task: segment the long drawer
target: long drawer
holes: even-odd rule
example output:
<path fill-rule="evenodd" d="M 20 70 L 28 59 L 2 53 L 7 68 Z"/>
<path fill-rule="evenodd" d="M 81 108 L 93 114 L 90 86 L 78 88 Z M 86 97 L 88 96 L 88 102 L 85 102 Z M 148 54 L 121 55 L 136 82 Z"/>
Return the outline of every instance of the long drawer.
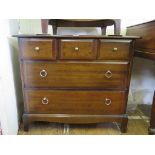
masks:
<path fill-rule="evenodd" d="M 115 115 L 116 114 L 120 114 L 124 113 L 124 111 L 126 100 L 127 95 L 125 92 L 121 91 L 82 91 L 76 90 L 72 91 L 54 90 L 25 90 L 24 94 L 27 107 L 27 109 L 26 107 L 28 113 L 38 113 L 42 114 L 46 113 L 55 114 L 94 114 L 105 114 L 109 115 L 111 114 Z"/>
<path fill-rule="evenodd" d="M 120 88 L 126 88 L 127 82 L 128 69 L 129 65 L 128 63 L 124 63 L 118 64 L 120 63 L 94 62 L 40 62 L 24 61 L 22 65 L 23 65 L 23 75 L 25 87 L 42 87 L 63 88 L 111 88 L 115 89 Z"/>

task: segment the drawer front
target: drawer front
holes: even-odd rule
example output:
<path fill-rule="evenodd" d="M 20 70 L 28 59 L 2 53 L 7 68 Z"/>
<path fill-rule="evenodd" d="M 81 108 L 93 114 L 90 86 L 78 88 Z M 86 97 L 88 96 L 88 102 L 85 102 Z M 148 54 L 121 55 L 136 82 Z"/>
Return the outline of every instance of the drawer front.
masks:
<path fill-rule="evenodd" d="M 46 60 L 44 59 L 49 60 L 56 59 L 56 55 L 54 45 L 54 41 L 51 39 L 28 39 L 24 38 L 26 39 L 20 39 L 19 42 L 21 53 L 21 57 L 24 59 L 35 59 Z"/>
<path fill-rule="evenodd" d="M 118 42 L 119 41 L 115 42 L 111 42 L 102 40 L 100 42 L 99 50 L 99 54 L 98 59 L 109 60 L 126 60 L 130 59 L 130 54 L 129 56 L 130 50 L 130 41 Z"/>
<path fill-rule="evenodd" d="M 123 114 L 126 103 L 126 93 L 122 91 L 75 91 L 71 91 L 51 90 L 26 90 L 24 95 L 26 100 L 27 110 L 28 113 L 39 113 L 60 114 L 114 114 Z"/>
<path fill-rule="evenodd" d="M 75 62 L 70 62 L 66 63 L 61 62 L 57 63 L 53 62 L 37 62 L 25 61 L 24 63 L 23 61 L 23 66 L 24 82 L 26 87 L 46 87 L 67 88 L 118 88 L 126 88 L 128 71 L 128 64 L 106 63 L 101 63 L 93 62 L 95 63 L 85 62 L 81 63 Z"/>
<path fill-rule="evenodd" d="M 95 41 L 91 40 L 61 40 L 60 43 L 60 59 L 69 59 L 67 60 L 71 59 L 75 60 L 82 59 L 96 59 L 97 51 L 97 49 Z"/>

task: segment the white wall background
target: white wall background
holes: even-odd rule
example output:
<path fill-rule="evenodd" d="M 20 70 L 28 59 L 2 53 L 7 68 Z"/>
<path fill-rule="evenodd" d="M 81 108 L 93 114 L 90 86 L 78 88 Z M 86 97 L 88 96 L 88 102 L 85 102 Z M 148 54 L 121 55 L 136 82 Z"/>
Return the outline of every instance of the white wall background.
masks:
<path fill-rule="evenodd" d="M 18 21 L 20 26 L 20 33 L 25 34 L 38 34 L 42 33 L 41 28 L 41 23 L 40 19 L 21 19 Z M 81 34 L 101 34 L 101 30 L 100 29 L 90 28 L 58 28 L 58 34 L 74 34 L 76 33 Z M 153 20 L 152 18 L 148 19 L 150 18 L 134 19 L 130 19 L 124 18 L 126 19 L 121 19 L 121 34 L 124 35 L 126 34 L 126 27 L 132 25 L 148 21 Z M 107 34 L 113 34 L 113 26 L 107 28 Z M 49 34 L 52 34 L 52 28 L 53 27 L 49 26 L 48 31 Z"/>
<path fill-rule="evenodd" d="M 13 42 L 9 40 L 11 34 L 10 31 L 10 21 L 8 20 L 1 20 L 0 23 L 0 45 L 1 43 L 0 49 L 1 53 L 0 68 L 0 118 L 3 134 L 17 134 L 18 130 L 19 123 L 18 116 L 18 101 L 16 92 L 15 88 L 16 88 L 15 84 L 14 80 L 15 82 L 14 74 L 18 73 L 19 72 L 17 64 L 16 67 L 17 69 L 13 71 L 13 66 L 12 62 L 16 63 L 13 55 L 16 54 L 11 52 L 14 52 L 10 50 L 10 44 L 14 43 Z M 17 33 L 16 25 L 14 24 L 15 25 L 11 25 L 13 33 Z M 20 90 L 21 89 L 17 90 L 20 91 Z"/>

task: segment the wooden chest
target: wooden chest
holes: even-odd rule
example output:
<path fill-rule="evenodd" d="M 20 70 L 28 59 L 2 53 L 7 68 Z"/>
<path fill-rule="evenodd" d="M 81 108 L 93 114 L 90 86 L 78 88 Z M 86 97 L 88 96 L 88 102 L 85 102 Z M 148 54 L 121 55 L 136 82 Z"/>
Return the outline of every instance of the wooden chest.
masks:
<path fill-rule="evenodd" d="M 24 105 L 24 113 L 23 117 L 24 125 L 24 129 L 28 131 L 28 124 L 33 121 L 45 121 L 67 123 L 89 123 L 112 122 L 117 122 L 121 124 L 121 131 L 126 132 L 128 117 L 126 113 L 126 108 L 128 97 L 128 92 L 129 88 L 131 71 L 134 48 L 134 42 L 136 37 L 105 36 L 59 36 L 37 35 L 20 35 L 18 36 L 20 51 L 20 56 L 21 74 L 23 87 Z"/>

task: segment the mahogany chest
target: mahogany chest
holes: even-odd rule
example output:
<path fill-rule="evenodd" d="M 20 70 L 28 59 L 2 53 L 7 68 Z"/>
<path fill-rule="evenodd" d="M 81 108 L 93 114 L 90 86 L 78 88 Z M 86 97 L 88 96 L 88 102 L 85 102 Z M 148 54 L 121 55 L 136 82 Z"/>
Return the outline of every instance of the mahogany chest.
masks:
<path fill-rule="evenodd" d="M 105 36 L 62 36 L 40 35 L 18 35 L 20 54 L 21 77 L 22 79 L 24 102 L 24 110 L 23 119 L 25 132 L 26 130 L 27 132 L 29 123 L 33 121 L 44 121 L 66 123 L 90 123 L 113 122 L 117 122 L 121 124 L 120 128 L 122 132 L 126 132 L 128 117 L 126 113 L 126 108 L 128 99 L 128 95 L 134 49 L 134 42 L 137 37 Z"/>

